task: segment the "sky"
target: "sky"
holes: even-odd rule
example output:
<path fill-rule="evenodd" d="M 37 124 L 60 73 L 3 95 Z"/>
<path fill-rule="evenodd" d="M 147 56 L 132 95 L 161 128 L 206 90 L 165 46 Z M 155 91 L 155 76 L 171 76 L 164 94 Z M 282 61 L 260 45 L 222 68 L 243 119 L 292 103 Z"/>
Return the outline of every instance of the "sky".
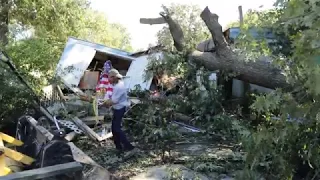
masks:
<path fill-rule="evenodd" d="M 172 3 L 189 4 L 193 4 L 197 5 L 203 10 L 207 5 L 212 13 L 216 13 L 219 17 L 219 21 L 222 26 L 223 27 L 230 22 L 238 20 L 239 18 L 238 6 L 241 5 L 243 10 L 243 15 L 250 9 L 267 9 L 271 8 L 275 0 L 111 0 L 91 0 L 91 4 L 92 8 L 105 13 L 108 18 L 109 22 L 116 22 L 121 24 L 125 26 L 131 35 L 131 39 L 132 45 L 135 50 L 142 49 L 147 49 L 149 44 L 156 45 L 156 34 L 164 25 L 150 25 L 140 24 L 139 21 L 140 18 L 146 18 L 159 17 L 159 12 L 161 12 L 161 5 L 169 5 Z M 262 8 L 258 7 L 263 6 Z"/>

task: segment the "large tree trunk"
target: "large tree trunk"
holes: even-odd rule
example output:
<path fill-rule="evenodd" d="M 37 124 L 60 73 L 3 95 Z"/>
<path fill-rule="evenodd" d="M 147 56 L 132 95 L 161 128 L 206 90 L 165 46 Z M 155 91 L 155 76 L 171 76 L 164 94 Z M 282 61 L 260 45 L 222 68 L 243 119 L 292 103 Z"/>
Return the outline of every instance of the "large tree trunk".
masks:
<path fill-rule="evenodd" d="M 275 68 L 269 63 L 262 60 L 262 58 L 255 61 L 251 61 L 247 62 L 240 59 L 240 56 L 235 53 L 228 44 L 223 34 L 221 25 L 219 24 L 217 15 L 210 12 L 207 6 L 200 15 L 203 20 L 207 26 L 213 38 L 214 43 L 216 47 L 216 53 L 204 52 L 200 52 L 194 51 L 190 56 L 193 61 L 198 63 L 210 70 L 215 70 L 219 69 L 224 70 L 231 71 L 235 72 L 239 74 L 238 78 L 244 81 L 255 84 L 270 88 L 275 88 L 288 86 L 285 79 L 280 70 Z"/>
<path fill-rule="evenodd" d="M 246 62 L 230 47 L 226 40 L 222 31 L 222 28 L 218 21 L 218 15 L 211 13 L 207 6 L 202 12 L 200 16 L 203 20 L 211 33 L 214 44 L 214 49 L 210 48 L 210 52 L 205 52 L 195 51 L 191 53 L 189 57 L 189 61 L 203 66 L 209 70 L 222 70 L 235 72 L 239 75 L 236 78 L 240 80 L 265 87 L 273 89 L 278 88 L 283 88 L 288 86 L 285 77 L 280 70 L 274 67 L 269 63 L 260 59 L 259 60 Z M 149 19 L 143 23 L 150 24 L 160 24 L 166 21 L 174 41 L 175 46 L 178 51 L 182 51 L 184 46 L 184 40 L 183 34 L 181 28 L 178 23 L 174 22 L 170 16 L 170 14 L 162 15 L 163 19 Z M 202 47 L 198 47 L 197 50 L 202 50 Z"/>
<path fill-rule="evenodd" d="M 9 0 L 0 0 L 0 43 L 2 43 L 2 45 L 7 45 L 8 41 L 8 37 L 7 36 L 9 31 L 8 27 L 9 17 Z"/>
<path fill-rule="evenodd" d="M 273 67 L 271 64 L 261 60 L 258 60 L 254 62 L 246 62 L 242 60 L 237 60 L 240 58 L 231 51 L 227 50 L 219 53 L 215 53 L 195 51 L 190 55 L 190 59 L 197 64 L 202 65 L 209 70 L 224 70 L 236 72 L 239 75 L 235 77 L 240 80 L 265 87 L 273 89 L 278 88 L 283 88 L 287 86 L 286 80 L 284 76 L 282 75 L 281 71 Z"/>

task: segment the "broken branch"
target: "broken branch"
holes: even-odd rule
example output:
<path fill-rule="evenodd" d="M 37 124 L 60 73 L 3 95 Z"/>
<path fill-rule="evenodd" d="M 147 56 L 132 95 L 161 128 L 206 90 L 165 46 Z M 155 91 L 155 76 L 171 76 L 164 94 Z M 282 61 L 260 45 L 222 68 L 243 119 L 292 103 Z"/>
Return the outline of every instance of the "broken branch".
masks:
<path fill-rule="evenodd" d="M 218 48 L 224 48 L 228 46 L 228 45 L 223 35 L 222 30 L 222 26 L 219 24 L 218 19 L 219 18 L 217 14 L 211 13 L 208 7 L 206 7 L 202 12 L 200 16 L 203 20 L 208 28 L 212 36 L 213 40 L 215 44 Z"/>
<path fill-rule="evenodd" d="M 169 27 L 169 30 L 173 39 L 175 48 L 179 51 L 183 51 L 184 49 L 184 35 L 181 26 L 176 22 L 172 19 L 171 14 L 168 9 L 167 7 L 163 6 L 164 12 L 161 12 L 160 15 L 162 17 L 154 18 L 140 18 L 140 23 L 143 24 L 148 24 L 152 25 L 157 24 L 162 24 L 167 23 Z"/>
<path fill-rule="evenodd" d="M 171 35 L 173 39 L 175 48 L 179 51 L 183 51 L 184 47 L 184 35 L 181 27 L 178 23 L 173 20 L 169 13 L 161 12 L 160 14 L 166 22 L 168 24 Z"/>
<path fill-rule="evenodd" d="M 157 18 L 140 18 L 140 24 L 147 24 L 151 25 L 160 24 L 165 24 L 166 22 L 163 17 L 159 17 Z"/>

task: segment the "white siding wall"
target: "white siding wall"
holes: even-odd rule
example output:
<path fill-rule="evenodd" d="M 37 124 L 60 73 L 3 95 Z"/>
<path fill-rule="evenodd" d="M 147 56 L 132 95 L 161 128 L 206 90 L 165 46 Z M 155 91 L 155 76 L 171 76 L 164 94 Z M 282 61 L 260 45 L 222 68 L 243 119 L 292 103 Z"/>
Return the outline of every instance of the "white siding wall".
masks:
<path fill-rule="evenodd" d="M 134 90 L 136 85 L 140 85 L 142 90 L 149 89 L 153 78 L 145 79 L 145 71 L 147 67 L 149 61 L 149 57 L 152 56 L 156 57 L 157 59 L 161 59 L 162 55 L 162 53 L 157 53 L 149 55 L 144 55 L 136 58 L 131 64 L 126 75 L 126 77 L 124 80 L 127 89 Z"/>
<path fill-rule="evenodd" d="M 243 97 L 244 95 L 244 82 L 236 79 L 233 79 L 232 94 L 235 97 Z M 273 91 L 272 89 L 267 88 L 253 84 L 250 84 L 250 89 L 251 91 L 256 90 L 261 93 L 269 93 Z"/>

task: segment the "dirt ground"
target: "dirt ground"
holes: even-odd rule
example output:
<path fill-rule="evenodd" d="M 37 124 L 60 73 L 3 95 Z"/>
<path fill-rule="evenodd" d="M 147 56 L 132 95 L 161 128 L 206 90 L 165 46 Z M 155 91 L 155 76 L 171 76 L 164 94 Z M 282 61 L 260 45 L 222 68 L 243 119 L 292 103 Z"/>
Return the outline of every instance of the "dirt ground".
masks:
<path fill-rule="evenodd" d="M 169 160 L 165 162 L 161 160 L 160 156 L 156 154 L 156 150 L 147 149 L 141 145 L 135 144 L 140 150 L 135 156 L 129 159 L 125 160 L 122 158 L 117 157 L 112 140 L 108 140 L 98 145 L 84 137 L 78 140 L 77 145 L 86 153 L 102 166 L 107 169 L 117 177 L 121 179 L 159 179 L 158 176 L 166 176 L 170 179 L 179 179 L 171 177 L 173 176 L 169 169 L 173 166 L 177 166 L 181 167 L 180 169 L 188 168 L 187 172 L 191 171 L 195 174 L 197 174 L 203 178 L 199 179 L 221 180 L 234 179 L 237 172 L 243 164 L 244 154 L 238 150 L 235 145 L 230 145 L 230 143 L 224 143 L 199 141 L 195 140 L 192 142 L 179 142 L 173 149 Z M 187 179 L 194 179 L 192 174 L 180 175 L 181 176 L 188 176 Z M 163 171 L 169 171 L 167 172 L 161 172 Z M 164 174 L 170 174 L 168 175 L 162 175 Z M 149 177 L 147 178 L 141 178 L 143 177 Z"/>

